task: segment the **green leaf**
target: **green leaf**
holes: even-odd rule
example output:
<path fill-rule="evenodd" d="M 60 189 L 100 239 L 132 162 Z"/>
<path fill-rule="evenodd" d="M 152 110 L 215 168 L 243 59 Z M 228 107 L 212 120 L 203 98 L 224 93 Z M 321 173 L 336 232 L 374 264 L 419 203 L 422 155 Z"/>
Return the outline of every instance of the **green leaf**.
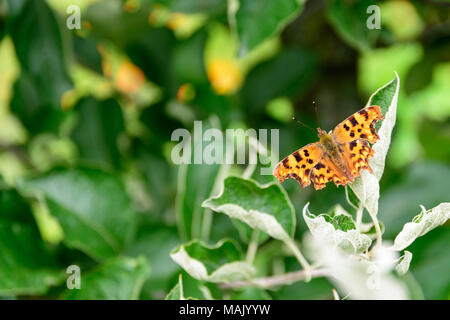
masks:
<path fill-rule="evenodd" d="M 233 241 L 229 240 L 225 240 L 219 241 L 215 246 L 209 246 L 198 240 L 194 240 L 177 248 L 171 253 L 171 258 L 183 268 L 190 275 L 195 279 L 213 282 L 227 282 L 248 279 L 256 272 L 252 266 L 241 260 L 241 252 Z"/>
<path fill-rule="evenodd" d="M 399 251 L 404 249 L 410 245 L 416 239 L 424 235 L 435 228 L 439 226 L 444 224 L 450 217 L 450 203 L 442 203 L 432 209 L 427 211 L 422 205 L 422 212 L 413 219 L 412 221 L 405 224 L 402 230 L 397 236 L 394 241 L 394 249 Z"/>
<path fill-rule="evenodd" d="M 239 55 L 245 55 L 251 50 L 268 38 L 281 31 L 283 27 L 300 13 L 303 8 L 304 0 L 261 0 L 257 1 L 247 0 L 239 0 L 237 4 L 238 7 L 234 19 L 236 23 L 236 29 L 240 42 Z"/>
<path fill-rule="evenodd" d="M 83 270 L 81 270 L 81 289 L 66 290 L 60 298 L 74 300 L 123 300 L 138 299 L 143 284 L 149 273 L 149 266 L 145 258 L 141 257 L 136 259 L 132 259 L 127 257 L 117 257 L 109 261 L 90 272 L 86 272 L 86 275 L 83 274 Z"/>
<path fill-rule="evenodd" d="M 385 223 L 386 228 L 385 237 L 392 239 L 400 232 L 406 221 L 411 221 L 417 212 L 417 205 L 422 204 L 426 207 L 431 208 L 442 202 L 448 201 L 448 190 L 450 190 L 450 167 L 443 163 L 423 162 L 419 162 L 412 165 L 404 172 L 404 178 L 399 181 L 397 177 L 393 177 L 395 184 L 384 192 L 380 200 L 379 218 Z"/>
<path fill-rule="evenodd" d="M 224 213 L 231 218 L 239 220 L 247 224 L 252 228 L 261 230 L 274 238 L 284 241 L 291 241 L 295 228 L 295 214 L 294 209 L 284 190 L 278 184 L 272 183 L 262 186 L 251 180 L 247 180 L 236 177 L 229 177 L 225 179 L 223 188 L 221 192 L 217 197 L 213 197 L 204 201 L 202 205 L 215 211 Z"/>
<path fill-rule="evenodd" d="M 64 242 L 67 246 L 81 250 L 96 260 L 102 260 L 114 256 L 122 251 L 134 237 L 136 222 L 136 215 L 129 197 L 122 182 L 113 174 L 95 169 L 85 168 L 77 168 L 73 169 L 58 169 L 37 178 L 18 181 L 19 188 L 25 192 L 31 192 L 44 197 L 49 208 L 51 214 L 57 218 L 64 232 Z"/>
<path fill-rule="evenodd" d="M 73 139 L 79 149 L 81 158 L 88 162 L 97 164 L 119 166 L 119 160 L 120 156 L 117 143 L 119 135 L 124 131 L 124 121 L 120 105 L 113 99 L 98 101 L 91 97 L 79 101 L 75 107 L 78 112 L 78 123 L 72 134 Z"/>
<path fill-rule="evenodd" d="M 183 164 L 179 165 L 178 174 L 178 187 L 176 199 L 176 204 L 177 224 L 180 234 L 184 240 L 188 240 L 196 238 L 200 238 L 205 231 L 204 218 L 208 213 L 201 205 L 202 201 L 206 198 L 210 197 L 214 189 L 220 168 L 220 164 L 194 164 L 194 154 L 199 146 L 202 153 L 208 144 L 200 138 L 195 138 L 196 133 L 194 127 L 194 131 L 191 135 L 193 142 L 185 142 L 192 147 L 191 152 L 192 156 L 190 164 Z M 209 122 L 201 128 L 204 130 L 218 126 L 212 126 Z"/>
<path fill-rule="evenodd" d="M 308 208 L 309 203 L 303 207 L 303 216 L 308 227 L 314 237 L 320 241 L 323 241 L 339 248 L 346 252 L 353 253 L 361 253 L 367 251 L 371 244 L 371 239 L 366 235 L 362 234 L 356 230 L 355 225 L 351 217 L 342 214 L 335 217 L 332 217 L 328 215 L 319 215 L 317 216 L 311 213 Z"/>
<path fill-rule="evenodd" d="M 366 12 L 368 7 L 374 4 L 374 1 L 369 0 L 353 1 L 348 1 L 332 0 L 328 7 L 327 12 L 328 18 L 336 31 L 344 41 L 354 48 L 363 51 L 370 49 L 375 43 L 379 34 L 379 29 L 369 29 L 366 24 L 369 16 Z"/>
<path fill-rule="evenodd" d="M 378 130 L 379 139 L 372 147 L 375 152 L 374 156 L 368 161 L 373 171 L 371 175 L 368 170 L 363 170 L 360 177 L 356 178 L 350 187 L 366 209 L 372 218 L 375 219 L 378 213 L 379 187 L 379 181 L 383 173 L 385 165 L 385 161 L 391 140 L 392 131 L 395 125 L 396 117 L 398 95 L 400 84 L 400 80 L 396 74 L 396 78 L 376 91 L 370 98 L 366 106 L 377 105 L 379 106 L 385 118 Z"/>
<path fill-rule="evenodd" d="M 145 256 L 151 265 L 151 273 L 142 290 L 142 297 L 153 299 L 160 298 L 158 294 L 162 291 L 166 290 L 169 282 L 172 278 L 181 269 L 170 259 L 170 253 L 180 242 L 176 229 L 167 227 L 160 225 L 156 225 L 151 227 L 141 227 L 138 232 L 136 239 L 125 254 L 132 257 Z"/>
<path fill-rule="evenodd" d="M 8 190 L 0 191 L 0 296 L 19 295 L 34 295 L 45 294 L 52 285 L 59 284 L 64 278 L 63 272 L 53 254 L 45 247 L 33 218 L 30 208 L 20 196 L 14 191 Z"/>
<path fill-rule="evenodd" d="M 63 38 L 54 14 L 43 0 L 30 1 L 26 1 L 19 6 L 14 3 L 18 1 L 8 0 L 9 7 L 13 8 L 14 13 L 10 23 L 10 33 L 13 40 L 17 55 L 18 60 L 20 61 L 22 74 L 29 79 L 31 85 L 35 87 L 41 98 L 47 103 L 55 108 L 59 107 L 61 95 L 72 87 L 67 71 L 64 54 Z"/>
<path fill-rule="evenodd" d="M 450 233 L 446 227 L 440 227 L 413 242 L 409 249 L 414 253 L 414 258 L 411 262 L 410 272 L 413 274 L 423 291 L 425 299 L 448 299 L 450 292 L 450 273 L 447 271 L 450 270 L 450 251 L 447 249 L 450 242 Z"/>
<path fill-rule="evenodd" d="M 226 11 L 227 7 L 227 0 L 219 0 L 197 1 L 171 0 L 164 0 L 169 3 L 169 7 L 172 12 L 197 13 L 202 13 L 212 15 L 222 13 Z"/>
<path fill-rule="evenodd" d="M 282 96 L 290 97 L 299 95 L 308 89 L 316 75 L 317 71 L 317 58 L 312 52 L 302 49 L 294 47 L 284 49 L 278 55 L 271 59 L 261 63 L 251 70 L 247 76 L 242 92 L 245 105 L 252 109 L 263 108 L 272 100 Z"/>
<path fill-rule="evenodd" d="M 180 273 L 178 283 L 173 287 L 167 295 L 165 299 L 166 300 L 184 300 L 183 285 L 182 279 L 182 275 Z"/>

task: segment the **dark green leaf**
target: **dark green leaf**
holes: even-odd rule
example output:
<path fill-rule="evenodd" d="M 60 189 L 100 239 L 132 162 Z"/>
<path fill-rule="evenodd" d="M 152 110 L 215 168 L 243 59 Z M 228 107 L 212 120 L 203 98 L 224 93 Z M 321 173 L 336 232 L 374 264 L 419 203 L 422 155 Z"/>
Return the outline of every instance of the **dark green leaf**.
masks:
<path fill-rule="evenodd" d="M 66 290 L 62 295 L 62 299 L 90 300 L 92 299 L 101 300 L 121 300 L 138 299 L 143 284 L 149 274 L 149 266 L 145 258 L 142 257 L 135 259 L 124 257 L 119 257 L 107 262 L 94 270 L 84 275 L 81 269 L 81 289 Z"/>
<path fill-rule="evenodd" d="M 120 105 L 113 99 L 98 101 L 91 97 L 80 100 L 75 107 L 79 116 L 77 125 L 72 133 L 73 140 L 77 145 L 79 149 L 81 158 L 89 163 L 100 165 L 107 165 L 117 167 L 120 165 L 120 156 L 118 148 L 118 137 L 124 130 L 124 121 Z"/>
<path fill-rule="evenodd" d="M 57 218 L 64 231 L 64 242 L 70 247 L 76 248 L 98 260 L 102 260 L 114 256 L 126 248 L 134 236 L 137 218 L 130 199 L 122 182 L 115 175 L 94 169 L 84 168 L 75 169 L 58 169 L 38 178 L 20 181 L 19 186 L 23 191 L 36 192 L 44 195 L 51 214 Z"/>
<path fill-rule="evenodd" d="M 45 247 L 33 218 L 30 208 L 20 196 L 14 191 L 6 190 L 0 192 L 0 296 L 16 295 L 45 294 L 48 290 L 50 286 L 58 284 L 63 280 L 64 275 L 57 261 L 51 252 Z"/>
<path fill-rule="evenodd" d="M 239 6 L 235 16 L 237 32 L 240 42 L 239 55 L 244 55 L 268 38 L 278 32 L 291 20 L 298 15 L 303 7 L 303 1 L 297 0 L 261 0 L 257 1 L 249 0 L 238 0 Z"/>
<path fill-rule="evenodd" d="M 374 4 L 374 1 L 370 0 L 354 1 L 350 1 L 332 0 L 328 7 L 327 13 L 330 21 L 339 35 L 351 46 L 356 49 L 364 51 L 370 49 L 375 43 L 379 35 L 379 29 L 369 29 L 366 24 L 369 16 L 366 12 L 368 7 Z"/>

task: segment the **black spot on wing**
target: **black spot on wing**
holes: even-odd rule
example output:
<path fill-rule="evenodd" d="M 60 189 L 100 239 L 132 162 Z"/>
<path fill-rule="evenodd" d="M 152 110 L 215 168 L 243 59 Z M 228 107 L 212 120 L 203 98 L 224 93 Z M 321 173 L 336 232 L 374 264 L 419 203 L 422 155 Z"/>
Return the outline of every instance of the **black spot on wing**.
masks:
<path fill-rule="evenodd" d="M 351 143 L 350 141 L 350 150 L 354 150 L 352 149 L 357 146 L 357 142 L 356 141 L 352 141 Z"/>
<path fill-rule="evenodd" d="M 365 139 L 367 138 L 367 135 L 366 134 L 362 134 L 361 133 L 360 138 Z"/>
<path fill-rule="evenodd" d="M 310 172 L 310 169 L 306 169 L 305 171 L 305 175 L 308 176 Z"/>
<path fill-rule="evenodd" d="M 354 116 L 351 116 L 349 119 L 350 123 L 351 121 L 352 126 L 356 126 L 358 125 L 358 121 L 356 120 Z"/>
<path fill-rule="evenodd" d="M 313 160 L 311 159 L 309 159 L 307 160 L 309 164 L 312 164 L 313 162 Z"/>
<path fill-rule="evenodd" d="M 360 113 L 359 114 L 365 117 L 366 121 L 367 120 L 369 116 L 367 111 L 366 110 L 362 110 L 358 112 Z"/>
<path fill-rule="evenodd" d="M 290 169 L 290 166 L 288 164 L 288 158 L 286 158 L 282 160 L 283 166 L 288 169 Z"/>
<path fill-rule="evenodd" d="M 320 168 L 325 168 L 325 165 L 324 165 L 320 162 L 316 164 L 315 168 L 318 170 L 322 169 Z"/>
<path fill-rule="evenodd" d="M 293 154 L 297 162 L 301 162 L 302 161 L 302 157 L 300 155 L 298 151 Z"/>
<path fill-rule="evenodd" d="M 309 157 L 309 153 L 307 149 L 304 149 L 304 155 L 307 157 Z"/>
<path fill-rule="evenodd" d="M 352 131 L 351 130 L 350 135 L 352 138 L 355 136 L 355 133 Z"/>
<path fill-rule="evenodd" d="M 350 127 L 345 124 L 343 126 L 347 132 L 350 128 Z"/>

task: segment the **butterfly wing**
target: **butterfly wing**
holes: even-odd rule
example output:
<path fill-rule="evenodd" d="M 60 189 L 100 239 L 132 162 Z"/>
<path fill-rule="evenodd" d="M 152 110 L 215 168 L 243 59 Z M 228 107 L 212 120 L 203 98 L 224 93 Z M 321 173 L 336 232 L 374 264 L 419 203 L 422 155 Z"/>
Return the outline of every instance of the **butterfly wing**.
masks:
<path fill-rule="evenodd" d="M 355 113 L 336 126 L 332 133 L 335 140 L 338 144 L 348 143 L 354 140 L 361 139 L 366 140 L 372 144 L 376 142 L 379 138 L 375 129 L 375 123 L 379 120 L 384 119 L 379 106 L 369 106 Z"/>
<path fill-rule="evenodd" d="M 329 154 L 324 154 L 323 158 L 314 166 L 311 172 L 311 181 L 313 181 L 315 189 L 319 190 L 325 187 L 327 182 L 333 181 L 337 186 L 341 185 L 345 186 L 350 180 L 343 174 L 342 170 L 339 170 L 328 155 Z"/>
<path fill-rule="evenodd" d="M 310 176 L 313 168 L 322 158 L 324 154 L 324 151 L 319 142 L 315 142 L 307 145 L 288 156 L 278 163 L 273 172 L 274 176 L 282 183 L 285 179 L 294 178 L 303 188 L 310 185 Z"/>
<path fill-rule="evenodd" d="M 372 170 L 369 164 L 369 159 L 374 155 L 374 151 L 366 140 L 362 139 L 358 139 L 345 144 L 341 145 L 342 154 L 347 161 L 351 176 L 355 177 L 359 176 L 361 170 L 366 169 L 372 173 Z"/>

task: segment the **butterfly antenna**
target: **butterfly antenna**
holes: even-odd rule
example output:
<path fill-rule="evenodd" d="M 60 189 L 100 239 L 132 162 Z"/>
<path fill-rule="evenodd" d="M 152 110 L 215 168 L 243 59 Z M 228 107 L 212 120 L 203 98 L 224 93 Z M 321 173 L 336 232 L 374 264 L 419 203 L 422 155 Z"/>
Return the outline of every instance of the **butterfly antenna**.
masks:
<path fill-rule="evenodd" d="M 309 129 L 313 131 L 315 131 L 314 129 L 304 123 L 300 121 L 294 116 L 292 119 L 301 125 L 302 125 Z"/>
<path fill-rule="evenodd" d="M 319 127 L 321 127 L 320 119 L 319 117 L 318 108 L 315 101 L 311 102 L 313 103 L 313 105 L 315 112 L 317 122 Z"/>

